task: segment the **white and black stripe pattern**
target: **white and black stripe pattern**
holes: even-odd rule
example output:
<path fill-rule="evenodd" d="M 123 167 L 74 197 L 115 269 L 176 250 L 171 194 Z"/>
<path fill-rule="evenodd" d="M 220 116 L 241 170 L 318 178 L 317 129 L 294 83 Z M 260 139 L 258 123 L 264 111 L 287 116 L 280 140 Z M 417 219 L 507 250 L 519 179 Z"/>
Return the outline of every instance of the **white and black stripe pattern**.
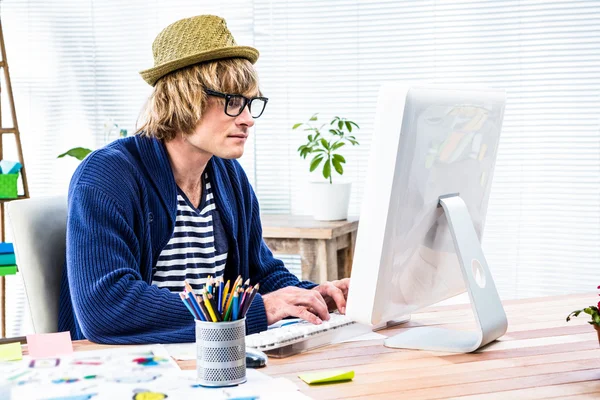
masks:
<path fill-rule="evenodd" d="M 161 253 L 153 272 L 153 285 L 166 288 L 174 292 L 183 291 L 185 279 L 198 295 L 206 282 L 208 276 L 217 277 L 223 275 L 227 257 L 227 242 L 216 207 L 211 186 L 207 174 L 204 175 L 205 187 L 198 210 L 191 204 L 183 192 L 179 188 L 177 198 L 178 203 L 175 228 L 172 237 Z"/>

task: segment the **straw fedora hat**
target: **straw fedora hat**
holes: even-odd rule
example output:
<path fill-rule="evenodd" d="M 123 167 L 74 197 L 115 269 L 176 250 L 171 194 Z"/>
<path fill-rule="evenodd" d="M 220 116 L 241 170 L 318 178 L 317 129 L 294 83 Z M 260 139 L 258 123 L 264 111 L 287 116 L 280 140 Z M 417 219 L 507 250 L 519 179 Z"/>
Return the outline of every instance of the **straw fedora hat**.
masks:
<path fill-rule="evenodd" d="M 176 21 L 161 31 L 154 41 L 152 47 L 154 59 L 154 67 L 141 71 L 140 74 L 145 81 L 153 86 L 161 77 L 178 69 L 203 62 L 227 58 L 245 58 L 254 64 L 258 60 L 259 52 L 255 48 L 237 45 L 223 18 L 212 15 L 201 15 Z"/>

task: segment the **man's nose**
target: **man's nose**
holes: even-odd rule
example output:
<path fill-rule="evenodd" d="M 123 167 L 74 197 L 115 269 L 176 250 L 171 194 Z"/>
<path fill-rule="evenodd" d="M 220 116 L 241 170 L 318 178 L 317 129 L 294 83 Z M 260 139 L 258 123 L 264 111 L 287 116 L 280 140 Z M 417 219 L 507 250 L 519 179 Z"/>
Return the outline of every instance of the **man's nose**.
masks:
<path fill-rule="evenodd" d="M 247 105 L 243 110 L 241 114 L 237 117 L 236 118 L 236 123 L 240 125 L 244 125 L 248 127 L 252 127 L 254 124 L 254 119 L 251 114 L 249 107 L 249 105 Z"/>

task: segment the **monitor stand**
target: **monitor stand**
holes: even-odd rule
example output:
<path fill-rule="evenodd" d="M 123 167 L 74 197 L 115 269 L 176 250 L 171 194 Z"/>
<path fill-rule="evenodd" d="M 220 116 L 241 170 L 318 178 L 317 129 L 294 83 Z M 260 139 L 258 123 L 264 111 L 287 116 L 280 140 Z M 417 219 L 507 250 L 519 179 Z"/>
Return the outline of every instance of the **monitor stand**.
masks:
<path fill-rule="evenodd" d="M 471 218 L 465 203 L 457 193 L 440 197 L 438 206 L 443 207 L 453 239 L 459 262 L 477 325 L 477 330 L 473 332 L 430 327 L 413 327 L 401 333 L 386 339 L 384 343 L 386 347 L 440 351 L 462 353 L 472 352 L 504 335 L 508 325 L 506 316 L 486 261 Z"/>

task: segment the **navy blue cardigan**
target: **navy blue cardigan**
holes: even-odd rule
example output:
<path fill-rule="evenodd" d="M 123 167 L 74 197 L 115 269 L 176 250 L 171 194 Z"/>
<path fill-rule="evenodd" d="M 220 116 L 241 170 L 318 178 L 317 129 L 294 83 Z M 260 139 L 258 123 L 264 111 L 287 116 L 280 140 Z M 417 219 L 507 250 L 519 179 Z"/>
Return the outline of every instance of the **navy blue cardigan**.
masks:
<path fill-rule="evenodd" d="M 84 160 L 73 175 L 69 189 L 68 208 L 66 262 L 63 271 L 59 309 L 59 331 L 70 331 L 73 339 L 88 339 L 94 342 L 111 344 L 188 342 L 196 340 L 193 318 L 176 293 L 151 285 L 153 269 L 160 253 L 172 235 L 176 219 L 177 195 L 176 185 L 165 147 L 161 141 L 136 135 L 118 140 L 91 154 Z M 300 281 L 284 267 L 283 263 L 274 257 L 263 241 L 258 201 L 245 173 L 237 161 L 221 159 L 213 156 L 207 167 L 214 183 L 214 196 L 230 244 L 224 278 L 234 280 L 238 275 L 260 285 L 260 293 L 264 294 L 288 286 L 311 288 L 317 285 L 307 281 Z M 262 296 L 257 294 L 247 313 L 247 334 L 256 333 L 268 328 Z"/>

